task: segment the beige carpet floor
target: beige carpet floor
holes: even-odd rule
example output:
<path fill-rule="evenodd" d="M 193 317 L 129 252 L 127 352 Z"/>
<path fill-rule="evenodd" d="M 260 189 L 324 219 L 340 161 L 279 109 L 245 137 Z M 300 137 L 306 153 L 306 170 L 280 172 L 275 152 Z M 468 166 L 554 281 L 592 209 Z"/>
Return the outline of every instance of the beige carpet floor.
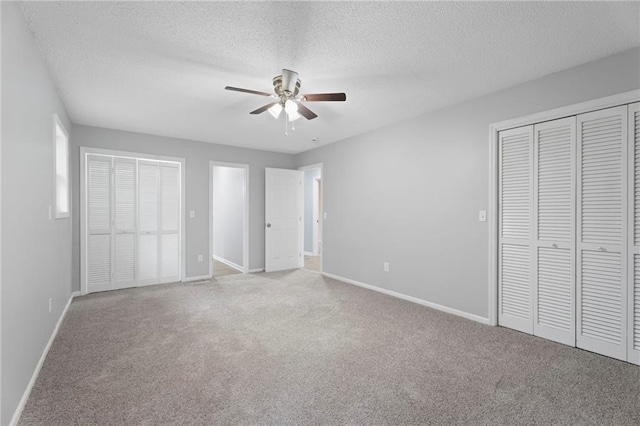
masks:
<path fill-rule="evenodd" d="M 487 326 L 347 284 L 302 269 L 290 272 L 231 275 L 200 284 L 174 284 L 93 294 L 75 299 L 53 344 L 21 418 L 20 425 L 248 425 L 351 424 L 374 425 L 434 424 L 485 425 L 549 424 L 568 425 L 640 425 L 640 367 L 502 328 Z"/>

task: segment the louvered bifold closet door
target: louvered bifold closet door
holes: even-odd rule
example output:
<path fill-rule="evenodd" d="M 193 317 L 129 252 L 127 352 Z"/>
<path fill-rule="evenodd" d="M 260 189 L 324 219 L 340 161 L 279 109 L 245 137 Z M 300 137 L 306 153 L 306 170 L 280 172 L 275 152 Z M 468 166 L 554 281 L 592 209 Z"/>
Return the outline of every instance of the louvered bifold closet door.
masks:
<path fill-rule="evenodd" d="M 531 281 L 532 249 L 533 175 L 533 125 L 499 132 L 499 228 L 500 232 L 499 245 L 499 324 L 511 328 L 533 334 L 533 298 Z"/>
<path fill-rule="evenodd" d="M 160 282 L 174 282 L 179 280 L 180 274 L 180 269 L 179 265 L 180 257 L 180 207 L 181 203 L 180 194 L 180 168 L 179 164 L 173 163 L 160 163 L 160 226 L 161 230 L 160 251 Z"/>
<path fill-rule="evenodd" d="M 111 157 L 95 155 L 88 155 L 86 172 L 87 198 L 87 251 L 86 274 L 87 292 L 105 291 L 113 289 L 112 278 L 112 241 L 111 234 L 112 212 L 112 190 L 111 169 L 112 161 Z"/>
<path fill-rule="evenodd" d="M 628 149 L 629 169 L 628 189 L 629 233 L 630 237 L 628 243 L 628 312 L 628 361 L 640 365 L 640 102 L 628 106 Z"/>
<path fill-rule="evenodd" d="M 575 148 L 576 134 L 575 130 L 576 118 L 571 117 L 534 125 L 534 260 L 533 264 L 534 302 L 534 335 L 569 345 L 575 346 L 575 189 Z"/>
<path fill-rule="evenodd" d="M 136 286 L 136 197 L 136 181 L 137 165 L 135 159 L 114 157 L 113 162 L 113 172 L 114 186 L 113 191 L 114 213 L 114 251 L 113 255 L 114 263 L 114 288 L 118 289 Z"/>
<path fill-rule="evenodd" d="M 160 172 L 158 161 L 138 160 L 138 167 L 138 285 L 158 284 L 160 276 L 159 267 L 160 242 L 159 233 L 159 206 Z"/>
<path fill-rule="evenodd" d="M 585 114 L 577 116 L 578 140 L 578 179 L 577 249 L 578 253 L 577 268 L 577 346 L 589 350 L 619 359 L 627 359 L 627 287 L 626 283 L 627 207 L 627 107 L 623 106 Z"/>

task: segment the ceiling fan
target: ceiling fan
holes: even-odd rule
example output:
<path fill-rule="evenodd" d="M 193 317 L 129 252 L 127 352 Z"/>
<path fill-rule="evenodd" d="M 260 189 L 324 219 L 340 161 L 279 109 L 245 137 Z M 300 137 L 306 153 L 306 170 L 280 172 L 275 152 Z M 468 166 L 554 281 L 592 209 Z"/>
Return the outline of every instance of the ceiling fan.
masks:
<path fill-rule="evenodd" d="M 228 86 L 225 87 L 226 90 L 234 91 L 274 98 L 274 101 L 262 107 L 250 112 L 250 114 L 260 114 L 268 110 L 277 119 L 284 110 L 289 121 L 294 121 L 302 116 L 309 120 L 316 119 L 317 115 L 303 104 L 303 102 L 346 101 L 346 93 L 299 94 L 301 82 L 298 78 L 298 73 L 287 69 L 283 69 L 282 74 L 273 78 L 274 94 Z"/>

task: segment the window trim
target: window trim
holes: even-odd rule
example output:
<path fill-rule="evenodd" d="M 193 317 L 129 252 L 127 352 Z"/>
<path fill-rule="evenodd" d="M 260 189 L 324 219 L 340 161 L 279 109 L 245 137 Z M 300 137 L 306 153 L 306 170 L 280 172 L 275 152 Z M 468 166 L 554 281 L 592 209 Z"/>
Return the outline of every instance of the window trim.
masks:
<path fill-rule="evenodd" d="M 71 202 L 70 179 L 70 165 L 69 134 L 60 119 L 58 115 L 54 113 L 53 116 L 53 188 L 54 186 L 53 215 L 53 219 L 64 219 L 70 217 Z M 65 136 L 66 142 L 66 179 L 67 177 L 66 186 L 67 200 L 66 211 L 60 211 L 58 208 L 58 167 L 57 163 L 58 155 L 58 129 Z"/>

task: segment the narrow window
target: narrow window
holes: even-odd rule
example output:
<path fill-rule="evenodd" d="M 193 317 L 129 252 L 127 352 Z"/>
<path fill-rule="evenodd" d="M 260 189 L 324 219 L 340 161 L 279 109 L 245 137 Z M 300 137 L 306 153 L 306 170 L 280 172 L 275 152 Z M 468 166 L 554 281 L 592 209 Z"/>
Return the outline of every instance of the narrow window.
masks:
<path fill-rule="evenodd" d="M 69 137 L 58 116 L 54 113 L 54 144 L 55 166 L 55 218 L 69 218 L 69 169 L 68 165 L 69 151 L 68 149 Z"/>

